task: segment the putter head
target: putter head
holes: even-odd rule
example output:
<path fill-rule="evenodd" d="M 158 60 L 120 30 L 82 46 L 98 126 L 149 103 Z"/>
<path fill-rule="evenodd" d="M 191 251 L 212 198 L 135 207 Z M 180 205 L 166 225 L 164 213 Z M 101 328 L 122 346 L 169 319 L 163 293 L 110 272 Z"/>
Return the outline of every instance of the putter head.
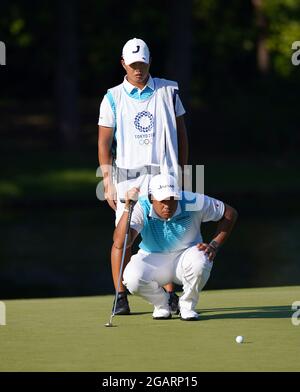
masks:
<path fill-rule="evenodd" d="M 112 321 L 114 314 L 112 314 L 110 318 L 110 321 L 104 325 L 106 326 L 104 327 L 113 327 Z"/>

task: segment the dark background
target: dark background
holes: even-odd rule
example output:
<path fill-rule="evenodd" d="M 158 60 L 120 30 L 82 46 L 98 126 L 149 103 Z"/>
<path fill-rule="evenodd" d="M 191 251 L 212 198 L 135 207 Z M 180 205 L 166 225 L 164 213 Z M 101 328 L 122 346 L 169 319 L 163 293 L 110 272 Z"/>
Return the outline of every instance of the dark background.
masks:
<path fill-rule="evenodd" d="M 122 81 L 124 73 L 120 65 L 121 50 L 127 40 L 134 37 L 142 38 L 148 43 L 152 56 L 151 76 L 177 80 L 185 108 L 190 144 L 190 164 L 205 164 L 205 193 L 222 200 L 238 209 L 239 219 L 232 236 L 216 260 L 207 288 L 226 288 L 300 284 L 299 243 L 300 213 L 298 208 L 300 192 L 299 169 L 300 122 L 299 109 L 300 67 L 291 63 L 293 41 L 300 41 L 300 3 L 296 0 L 247 0 L 129 1 L 23 1 L 1 1 L 0 24 L 0 40 L 6 43 L 6 66 L 0 66 L 0 137 L 0 299 L 12 298 L 101 294 L 113 292 L 110 270 L 110 250 L 115 215 L 107 205 L 96 198 L 97 176 L 97 128 L 99 105 L 106 90 Z M 208 224 L 202 229 L 207 240 L 214 230 L 214 224 Z"/>

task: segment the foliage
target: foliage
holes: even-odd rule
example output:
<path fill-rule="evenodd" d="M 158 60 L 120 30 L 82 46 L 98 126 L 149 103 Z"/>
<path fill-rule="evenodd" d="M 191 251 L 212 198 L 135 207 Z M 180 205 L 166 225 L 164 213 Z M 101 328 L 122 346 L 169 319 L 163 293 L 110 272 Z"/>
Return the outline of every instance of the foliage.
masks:
<path fill-rule="evenodd" d="M 202 120 L 201 127 L 207 134 L 212 130 L 217 134 L 216 149 L 223 149 L 224 135 L 229 135 L 233 142 L 228 146 L 243 152 L 258 145 L 264 151 L 293 151 L 299 140 L 298 125 L 293 115 L 297 110 L 298 87 L 300 80 L 300 67 L 293 66 L 291 62 L 292 51 L 291 46 L 293 41 L 300 40 L 300 4 L 298 0 L 262 0 L 262 11 L 267 19 L 266 48 L 270 56 L 270 67 L 267 75 L 261 75 L 257 67 L 257 49 L 258 29 L 253 1 L 229 0 L 225 2 L 217 0 L 194 0 L 190 26 L 182 27 L 178 19 L 178 29 L 190 28 L 192 32 L 192 46 L 191 117 L 195 120 L 191 127 L 195 135 L 199 115 Z M 124 74 L 119 62 L 122 47 L 125 41 L 133 36 L 142 37 L 149 43 L 153 58 L 151 75 L 169 77 L 166 73 L 166 59 L 173 37 L 170 27 L 171 9 L 175 3 L 166 0 L 159 2 L 133 0 L 125 4 L 122 0 L 92 0 L 85 2 L 79 1 L 77 35 L 79 45 L 80 93 L 82 98 L 94 98 L 99 101 L 108 88 L 121 82 Z M 1 88 L 0 107 L 10 100 L 17 100 L 21 108 L 25 100 L 29 102 L 54 100 L 55 81 L 57 72 L 59 35 L 58 27 L 59 11 L 59 1 L 42 0 L 38 2 L 33 0 L 17 0 L 13 2 L 7 0 L 1 2 L 0 28 L 1 34 L 0 39 L 7 44 L 7 68 L 1 68 Z M 239 137 L 241 129 L 250 134 L 250 139 L 245 142 Z M 175 57 L 181 56 L 179 50 Z"/>
<path fill-rule="evenodd" d="M 299 73 L 299 70 L 291 65 L 291 46 L 294 41 L 300 41 L 300 4 L 298 0 L 265 0 L 264 5 L 264 11 L 268 17 L 269 25 L 268 47 L 273 55 L 273 64 L 275 73 L 287 78 L 293 74 Z"/>

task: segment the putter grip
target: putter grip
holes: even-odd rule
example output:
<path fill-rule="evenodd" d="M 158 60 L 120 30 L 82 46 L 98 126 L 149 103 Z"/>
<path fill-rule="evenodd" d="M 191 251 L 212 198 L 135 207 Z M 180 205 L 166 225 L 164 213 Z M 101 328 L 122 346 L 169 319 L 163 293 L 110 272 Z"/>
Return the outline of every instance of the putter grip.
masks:
<path fill-rule="evenodd" d="M 126 229 L 126 234 L 130 233 L 129 232 L 130 226 L 131 217 L 134 205 L 134 203 L 132 200 L 129 205 L 129 211 L 127 220 Z"/>

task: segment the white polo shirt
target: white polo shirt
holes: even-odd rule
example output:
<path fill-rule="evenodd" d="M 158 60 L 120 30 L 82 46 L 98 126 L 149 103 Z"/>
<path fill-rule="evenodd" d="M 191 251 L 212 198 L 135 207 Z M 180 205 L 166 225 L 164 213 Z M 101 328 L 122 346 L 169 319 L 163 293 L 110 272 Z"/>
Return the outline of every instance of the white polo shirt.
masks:
<path fill-rule="evenodd" d="M 123 86 L 126 91 L 128 95 L 135 99 L 140 100 L 149 98 L 155 90 L 154 82 L 152 77 L 150 76 L 147 83 L 143 89 L 140 89 L 128 82 L 125 75 L 123 83 Z M 109 99 L 107 93 L 103 99 L 100 105 L 100 110 L 98 124 L 100 126 L 115 128 L 116 126 L 116 120 L 114 111 L 112 105 L 112 103 Z M 176 98 L 175 106 L 176 118 L 185 114 L 185 110 L 180 99 L 179 94 Z"/>

